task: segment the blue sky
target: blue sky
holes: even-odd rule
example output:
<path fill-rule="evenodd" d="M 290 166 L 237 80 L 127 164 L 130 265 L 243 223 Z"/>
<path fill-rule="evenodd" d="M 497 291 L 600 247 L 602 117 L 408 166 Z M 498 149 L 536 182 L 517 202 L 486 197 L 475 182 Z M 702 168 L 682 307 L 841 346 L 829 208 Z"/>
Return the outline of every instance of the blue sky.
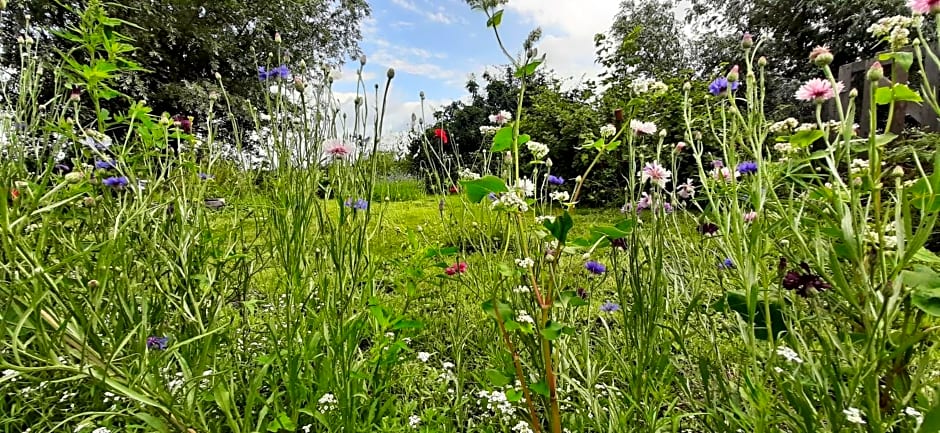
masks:
<path fill-rule="evenodd" d="M 463 0 L 375 0 L 370 2 L 373 16 L 362 23 L 363 35 L 361 46 L 368 59 L 364 77 L 368 86 L 384 82 L 386 70 L 391 66 L 396 69 L 386 119 L 387 131 L 399 131 L 407 128 L 412 113 L 420 111 L 419 92 L 424 91 L 427 98 L 427 117 L 429 121 L 435 108 L 466 95 L 464 86 L 470 74 L 480 75 L 489 67 L 506 63 L 491 30 L 485 27 L 486 18 L 482 12 L 471 10 Z M 594 63 L 593 35 L 608 30 L 619 7 L 620 0 L 510 0 L 505 9 L 501 33 L 511 53 L 517 51 L 532 28 L 541 27 L 544 35 L 539 45 L 540 53 L 547 53 L 546 65 L 565 77 L 572 77 L 574 81 L 596 76 L 600 69 Z M 356 62 L 350 62 L 333 88 L 337 97 L 346 104 L 354 98 Z"/>

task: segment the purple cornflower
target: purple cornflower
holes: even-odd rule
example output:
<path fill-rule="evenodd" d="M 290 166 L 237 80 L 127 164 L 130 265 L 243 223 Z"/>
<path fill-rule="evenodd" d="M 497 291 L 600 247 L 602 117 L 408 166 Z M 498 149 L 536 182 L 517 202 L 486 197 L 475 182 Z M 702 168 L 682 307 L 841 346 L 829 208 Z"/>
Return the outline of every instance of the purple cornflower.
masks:
<path fill-rule="evenodd" d="M 564 178 L 552 175 L 549 175 L 547 179 L 549 184 L 556 185 L 563 185 L 565 181 L 565 179 Z"/>
<path fill-rule="evenodd" d="M 735 268 L 735 266 L 731 258 L 725 258 L 723 262 L 718 265 L 719 269 L 731 269 Z"/>
<path fill-rule="evenodd" d="M 743 175 L 753 174 L 758 171 L 758 166 L 756 162 L 750 161 L 745 161 L 740 163 L 739 163 L 736 170 Z"/>
<path fill-rule="evenodd" d="M 668 214 L 668 213 L 672 213 L 674 210 L 674 208 L 672 204 L 667 202 L 664 202 L 663 205 L 664 212 Z"/>
<path fill-rule="evenodd" d="M 652 200 L 650 196 L 645 192 L 643 192 L 641 198 L 638 202 L 636 206 L 637 211 L 641 211 L 649 209 L 652 205 Z"/>
<path fill-rule="evenodd" d="M 116 162 L 113 160 L 109 161 L 97 160 L 99 161 L 95 161 L 95 167 L 98 169 L 102 169 L 106 170 L 110 169 L 114 169 L 115 167 Z"/>
<path fill-rule="evenodd" d="M 739 86 L 739 82 L 736 81 L 729 83 L 728 79 L 724 77 L 719 77 L 712 82 L 709 86 L 709 92 L 716 96 L 720 96 L 726 94 L 729 88 L 729 84 L 732 92 L 737 90 Z"/>
<path fill-rule="evenodd" d="M 588 261 L 585 265 L 586 269 L 593 274 L 599 275 L 604 273 L 606 271 L 606 267 L 602 264 L 596 261 Z"/>
<path fill-rule="evenodd" d="M 109 187 L 116 189 L 121 189 L 126 186 L 127 186 L 128 182 L 128 178 L 123 176 L 117 176 L 113 177 L 109 177 L 101 181 L 103 185 Z"/>
<path fill-rule="evenodd" d="M 717 159 L 711 162 L 712 166 L 715 169 L 719 169 L 724 167 L 724 164 L 722 160 L 721 159 Z"/>
<path fill-rule="evenodd" d="M 213 180 L 214 178 L 214 176 L 210 174 L 204 173 L 198 173 L 198 177 L 202 180 L 204 181 L 209 180 Z"/>
<path fill-rule="evenodd" d="M 168 346 L 168 337 L 149 336 L 146 341 L 147 348 L 150 350 L 165 350 Z"/>
<path fill-rule="evenodd" d="M 258 69 L 259 80 L 263 81 L 280 78 L 281 79 L 286 79 L 290 76 L 290 72 L 286 65 L 281 65 L 270 70 L 266 70 L 263 66 L 259 66 Z"/>
<path fill-rule="evenodd" d="M 53 171 L 58 174 L 65 174 L 70 172 L 72 168 L 67 165 L 63 164 L 57 164 L 53 167 Z"/>
<path fill-rule="evenodd" d="M 354 201 L 351 198 L 346 200 L 347 201 L 343 204 L 347 207 L 353 208 L 355 210 L 367 210 L 369 205 L 367 201 L 361 198 L 359 198 Z"/>
<path fill-rule="evenodd" d="M 608 301 L 607 301 L 600 306 L 600 311 L 603 312 L 608 313 L 612 313 L 616 312 L 620 310 L 620 306 L 618 304 Z"/>

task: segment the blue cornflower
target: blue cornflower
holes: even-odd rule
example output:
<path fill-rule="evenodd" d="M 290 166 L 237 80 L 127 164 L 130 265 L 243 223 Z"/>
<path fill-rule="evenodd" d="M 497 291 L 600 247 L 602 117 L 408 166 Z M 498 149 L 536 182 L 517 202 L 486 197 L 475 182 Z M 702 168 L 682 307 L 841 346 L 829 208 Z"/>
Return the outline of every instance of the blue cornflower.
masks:
<path fill-rule="evenodd" d="M 758 170 L 758 166 L 756 162 L 750 161 L 745 161 L 740 163 L 739 163 L 737 167 L 737 171 L 743 175 L 752 174 L 756 173 Z"/>
<path fill-rule="evenodd" d="M 603 312 L 608 313 L 612 313 L 616 312 L 620 310 L 620 306 L 618 304 L 608 301 L 607 301 L 600 306 L 600 311 Z"/>
<path fill-rule="evenodd" d="M 116 162 L 113 160 L 109 161 L 97 160 L 99 161 L 95 161 L 95 167 L 98 169 L 103 169 L 105 170 L 110 169 L 114 169 L 115 167 Z"/>
<path fill-rule="evenodd" d="M 128 185 L 128 178 L 123 176 L 116 176 L 114 177 L 109 177 L 103 180 L 102 183 L 104 185 L 116 189 L 120 189 Z"/>
<path fill-rule="evenodd" d="M 596 261 L 588 261 L 585 265 L 586 269 L 593 274 L 599 275 L 604 273 L 606 271 L 606 267 L 602 264 Z"/>
<path fill-rule="evenodd" d="M 204 173 L 198 173 L 198 177 L 202 180 L 206 181 L 207 180 L 213 180 L 214 178 L 214 176 L 210 174 Z"/>
<path fill-rule="evenodd" d="M 367 210 L 369 205 L 367 201 L 361 198 L 359 198 L 354 201 L 350 198 L 345 201 L 344 206 L 352 208 L 355 210 Z"/>
<path fill-rule="evenodd" d="M 168 346 L 168 338 L 166 337 L 151 336 L 147 338 L 146 342 L 148 350 L 165 350 Z"/>
<path fill-rule="evenodd" d="M 731 269 L 735 268 L 735 266 L 731 258 L 725 258 L 723 262 L 718 265 L 719 269 Z"/>
<path fill-rule="evenodd" d="M 498 198 L 496 194 L 491 192 L 491 193 L 488 194 L 487 197 L 490 201 L 496 201 Z"/>
<path fill-rule="evenodd" d="M 715 96 L 719 96 L 724 94 L 729 90 L 729 85 L 732 92 L 737 90 L 739 86 L 739 82 L 735 81 L 730 83 L 725 77 L 719 77 L 712 82 L 709 86 L 709 92 Z"/>
<path fill-rule="evenodd" d="M 549 175 L 547 179 L 550 184 L 555 185 L 563 185 L 565 181 L 565 179 L 564 178 L 552 175 Z"/>
<path fill-rule="evenodd" d="M 258 70 L 259 80 L 264 81 L 271 79 L 278 79 L 276 78 L 286 79 L 290 76 L 290 72 L 286 65 L 281 65 L 270 70 L 266 70 L 263 66 L 259 66 Z"/>

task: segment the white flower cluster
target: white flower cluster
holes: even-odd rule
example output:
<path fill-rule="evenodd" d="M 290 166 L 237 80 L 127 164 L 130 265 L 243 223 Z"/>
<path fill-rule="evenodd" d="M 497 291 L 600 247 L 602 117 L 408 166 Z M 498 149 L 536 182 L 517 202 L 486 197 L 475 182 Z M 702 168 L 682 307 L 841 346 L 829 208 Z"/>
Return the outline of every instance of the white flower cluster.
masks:
<path fill-rule="evenodd" d="M 541 143 L 533 141 L 528 141 L 526 145 L 529 151 L 535 159 L 540 160 L 544 159 L 548 155 L 549 151 L 549 147 Z"/>
<path fill-rule="evenodd" d="M 534 267 L 535 263 L 533 259 L 527 257 L 525 258 L 519 259 L 515 259 L 515 261 L 516 265 L 520 267 L 520 268 L 527 269 Z"/>
<path fill-rule="evenodd" d="M 477 396 L 480 400 L 481 405 L 484 405 L 486 409 L 494 415 L 498 416 L 505 422 L 509 422 L 512 418 L 516 411 L 511 402 L 509 402 L 504 392 L 496 390 L 489 392 L 485 390 L 482 390 L 477 393 Z"/>
<path fill-rule="evenodd" d="M 884 244 L 880 246 L 891 251 L 897 247 L 897 226 L 896 221 L 893 221 L 884 226 Z M 880 238 L 879 233 L 871 228 L 869 228 L 865 234 L 865 239 L 869 244 L 876 245 L 880 245 Z"/>
<path fill-rule="evenodd" d="M 479 127 L 479 130 L 482 135 L 487 136 L 495 134 L 499 129 L 499 127 L 488 125 L 484 125 Z"/>
<path fill-rule="evenodd" d="M 468 168 L 464 167 L 458 171 L 458 177 L 462 180 L 476 180 L 480 178 L 480 174 L 474 172 Z"/>
<path fill-rule="evenodd" d="M 411 415 L 408 422 L 410 427 L 414 429 L 416 429 L 420 426 L 421 422 L 421 420 L 420 416 L 415 415 Z"/>
<path fill-rule="evenodd" d="M 910 28 L 915 28 L 920 27 L 923 23 L 923 16 L 919 15 L 912 17 L 911 16 L 895 16 L 882 18 L 868 28 L 866 31 L 876 37 L 888 40 L 893 48 L 898 48 L 910 44 Z"/>
<path fill-rule="evenodd" d="M 791 131 L 798 127 L 800 124 L 798 120 L 791 117 L 784 120 L 773 123 L 769 128 L 769 132 L 777 134 L 782 133 L 786 133 Z"/>
<path fill-rule="evenodd" d="M 645 93 L 660 94 L 666 92 L 668 89 L 668 85 L 658 80 L 650 78 L 640 77 L 631 82 L 630 86 L 634 93 L 639 94 L 647 94 Z"/>
<path fill-rule="evenodd" d="M 535 323 L 534 319 L 524 310 L 522 310 L 518 312 L 516 319 L 517 322 L 522 323 L 535 324 Z"/>
<path fill-rule="evenodd" d="M 774 145 L 774 149 L 779 152 L 785 155 L 789 155 L 798 152 L 798 149 L 788 142 L 779 142 Z"/>
<path fill-rule="evenodd" d="M 634 132 L 636 134 L 645 134 L 649 135 L 653 134 L 657 132 L 657 126 L 652 122 L 645 122 L 634 119 L 630 121 L 630 127 Z"/>
<path fill-rule="evenodd" d="M 817 124 L 813 123 L 802 123 L 794 129 L 794 133 L 795 132 L 809 131 L 817 129 Z"/>
<path fill-rule="evenodd" d="M 491 206 L 494 209 L 503 208 L 512 211 L 527 212 L 529 208 L 525 200 L 514 192 L 500 194 L 492 203 Z"/>
<path fill-rule="evenodd" d="M 843 410 L 847 421 L 855 424 L 862 425 L 867 424 L 861 412 L 858 408 L 850 407 L 850 408 Z"/>
<path fill-rule="evenodd" d="M 859 159 L 854 159 L 850 165 L 850 173 L 853 175 L 860 175 L 868 172 L 871 163 L 867 160 Z"/>
<path fill-rule="evenodd" d="M 418 352 L 417 357 L 421 362 L 426 363 L 428 362 L 432 355 L 431 353 L 425 352 L 421 351 L 423 352 Z"/>
<path fill-rule="evenodd" d="M 536 187 L 534 183 L 527 178 L 519 179 L 516 183 L 516 188 L 519 192 L 523 193 L 525 197 L 530 197 L 534 196 Z"/>
<path fill-rule="evenodd" d="M 549 194 L 551 199 L 554 200 L 561 202 L 566 202 L 570 200 L 570 196 L 568 192 L 566 191 L 556 191 Z"/>
<path fill-rule="evenodd" d="M 617 128 L 612 124 L 608 124 L 600 128 L 600 132 L 602 137 L 604 138 L 608 138 L 612 137 L 616 134 L 617 130 Z"/>
<path fill-rule="evenodd" d="M 514 294 L 515 293 L 522 294 L 529 293 L 531 289 L 527 286 L 523 285 L 520 285 L 513 289 Z"/>
<path fill-rule="evenodd" d="M 319 412 L 324 413 L 329 412 L 338 409 L 338 401 L 335 396 L 331 393 L 326 393 L 318 400 L 319 408 Z"/>
<path fill-rule="evenodd" d="M 512 432 L 515 433 L 533 433 L 533 431 L 530 427 L 529 423 L 528 423 L 524 421 L 520 421 L 512 427 Z"/>
<path fill-rule="evenodd" d="M 793 363 L 802 364 L 803 360 L 799 356 L 794 350 L 786 346 L 782 346 L 777 348 L 776 353 L 788 361 Z"/>

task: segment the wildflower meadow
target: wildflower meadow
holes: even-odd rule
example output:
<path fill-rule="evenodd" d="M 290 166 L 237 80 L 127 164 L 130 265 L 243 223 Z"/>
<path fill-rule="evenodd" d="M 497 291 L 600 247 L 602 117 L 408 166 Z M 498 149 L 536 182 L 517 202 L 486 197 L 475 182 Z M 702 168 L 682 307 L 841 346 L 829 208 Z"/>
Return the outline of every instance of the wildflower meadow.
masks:
<path fill-rule="evenodd" d="M 506 43 L 505 0 L 470 1 L 481 30 L 492 36 L 490 49 L 504 54 L 511 98 L 473 124 L 449 123 L 422 111 L 413 116 L 409 155 L 383 154 L 389 90 L 397 82 L 394 68 L 381 77 L 366 77 L 367 54 L 352 60 L 358 83 L 353 112 L 343 115 L 325 66 L 297 60 L 290 39 L 274 32 L 268 51 L 232 61 L 251 64 L 246 74 L 206 76 L 211 86 L 192 90 L 208 109 L 204 118 L 160 111 L 120 90 L 138 74 L 154 72 L 138 60 L 149 48 L 127 35 L 137 24 L 114 16 L 120 5 L 89 0 L 81 8 L 61 6 L 70 26 L 34 29 L 28 16 L 19 18 L 27 30 L 16 40 L 17 60 L 0 85 L 0 432 L 150 433 L 371 432 L 872 432 L 940 432 L 940 263 L 937 220 L 940 213 L 940 139 L 898 157 L 914 134 L 890 129 L 906 107 L 927 107 L 940 118 L 939 83 L 927 73 L 939 67 L 940 1 L 911 0 L 903 16 L 869 16 L 867 34 L 881 51 L 859 79 L 841 83 L 830 46 L 807 47 L 801 69 L 809 78 L 784 89 L 795 117 L 779 117 L 768 93 L 781 85 L 762 37 L 739 33 L 724 65 L 693 80 L 638 76 L 624 84 L 627 94 L 614 110 L 566 109 L 566 133 L 578 146 L 561 146 L 541 114 L 560 106 L 540 77 L 553 52 L 539 52 L 539 30 L 517 47 Z M 51 57 L 38 55 L 49 37 L 65 45 Z M 474 136 L 480 149 L 461 155 L 454 144 Z"/>

